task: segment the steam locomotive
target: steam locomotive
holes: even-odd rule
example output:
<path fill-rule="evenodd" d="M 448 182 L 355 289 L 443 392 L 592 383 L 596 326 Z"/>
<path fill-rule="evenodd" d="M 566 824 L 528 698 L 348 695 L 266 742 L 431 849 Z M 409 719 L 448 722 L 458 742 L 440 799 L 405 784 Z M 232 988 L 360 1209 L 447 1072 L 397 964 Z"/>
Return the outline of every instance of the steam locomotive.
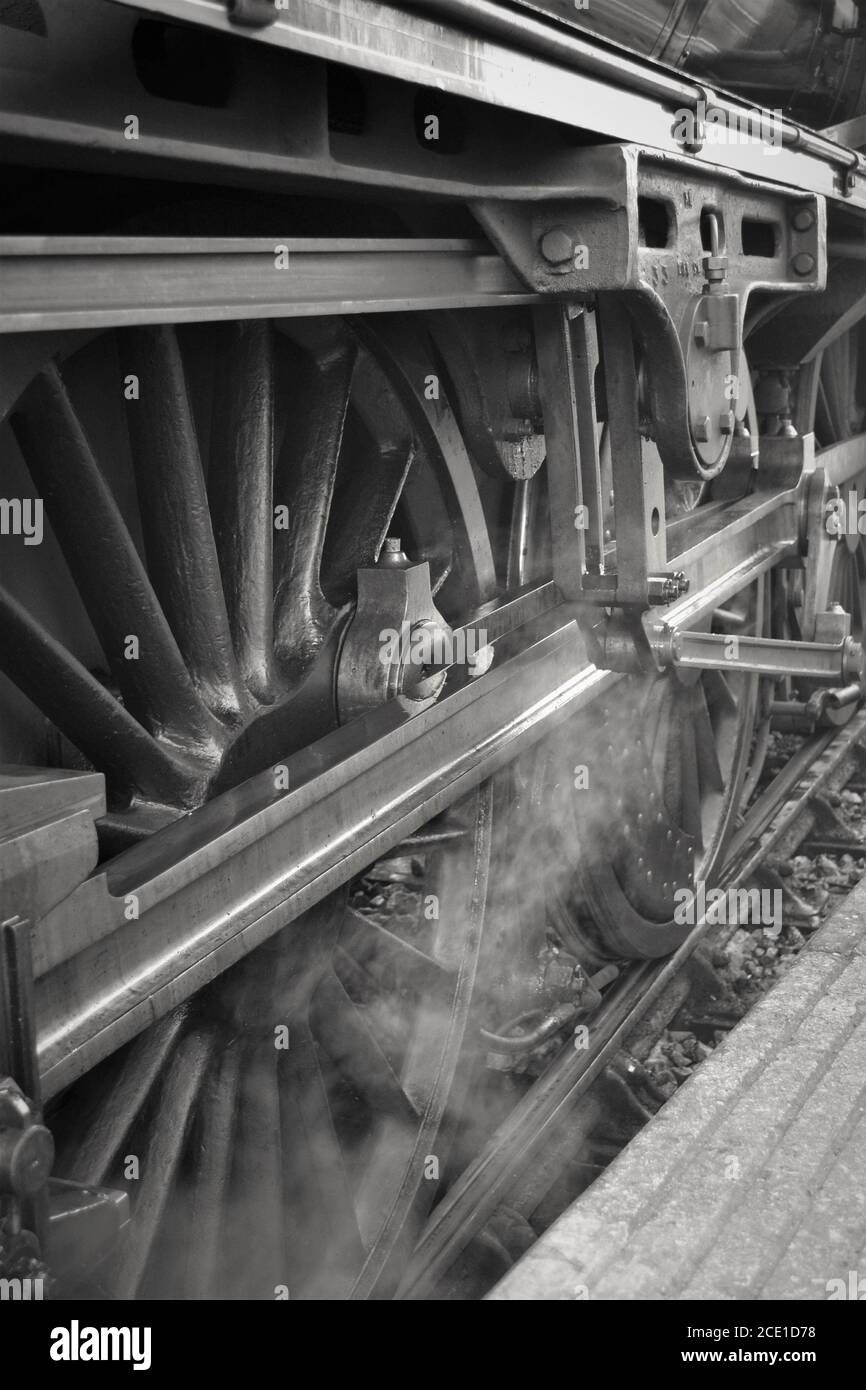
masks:
<path fill-rule="evenodd" d="M 717 0 L 701 3 L 280 0 L 21 0 L 0 4 L 0 421 L 0 1273 L 43 1282 L 54 1297 L 431 1298 L 447 1274 L 506 1263 L 515 1243 L 513 1142 L 528 1164 L 561 1112 L 550 1099 L 584 1060 L 574 1038 L 604 1039 L 650 969 L 689 938 L 680 895 L 716 883 L 763 769 L 772 729 L 831 732 L 853 717 L 864 695 L 865 545 L 855 525 L 866 492 L 865 7 L 857 0 Z M 550 1213 L 557 1172 L 535 1164 L 535 1208 Z"/>

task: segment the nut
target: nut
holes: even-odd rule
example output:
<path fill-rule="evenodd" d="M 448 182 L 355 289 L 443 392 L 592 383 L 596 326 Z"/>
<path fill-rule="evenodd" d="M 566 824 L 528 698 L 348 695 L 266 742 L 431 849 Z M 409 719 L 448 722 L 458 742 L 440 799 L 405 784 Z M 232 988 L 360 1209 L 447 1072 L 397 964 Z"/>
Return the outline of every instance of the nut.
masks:
<path fill-rule="evenodd" d="M 694 439 L 700 443 L 705 443 L 709 442 L 711 435 L 711 422 L 709 416 L 704 416 L 693 421 L 693 431 Z"/>

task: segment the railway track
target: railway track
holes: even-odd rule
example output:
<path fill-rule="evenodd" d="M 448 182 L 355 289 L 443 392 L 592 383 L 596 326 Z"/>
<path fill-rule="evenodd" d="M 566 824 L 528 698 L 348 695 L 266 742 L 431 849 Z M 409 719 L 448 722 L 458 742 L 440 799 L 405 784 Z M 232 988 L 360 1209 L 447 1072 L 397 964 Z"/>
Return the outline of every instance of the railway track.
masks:
<path fill-rule="evenodd" d="M 407 1299 L 429 1299 L 453 1265 L 519 1183 L 529 1167 L 544 1150 L 565 1114 L 572 1110 L 627 1043 L 639 1022 L 657 1006 L 699 946 L 721 933 L 718 921 L 710 912 L 699 917 L 688 937 L 670 959 L 632 964 L 607 991 L 602 1005 L 590 1021 L 586 1049 L 567 1045 L 541 1078 L 536 1082 L 435 1209 L 423 1233 L 398 1296 Z M 857 714 L 842 730 L 813 734 L 752 803 L 733 837 L 719 880 L 720 889 L 735 889 L 749 884 L 766 864 L 792 858 L 826 807 L 826 796 L 837 792 L 866 767 L 866 711 Z M 669 1012 L 677 1012 L 683 1001 L 678 998 Z"/>

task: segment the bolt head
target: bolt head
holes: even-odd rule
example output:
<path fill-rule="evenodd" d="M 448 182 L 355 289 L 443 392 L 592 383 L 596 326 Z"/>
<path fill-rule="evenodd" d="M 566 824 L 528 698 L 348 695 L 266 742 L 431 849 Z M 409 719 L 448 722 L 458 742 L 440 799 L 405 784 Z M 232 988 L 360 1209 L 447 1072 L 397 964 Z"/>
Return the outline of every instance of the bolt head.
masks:
<path fill-rule="evenodd" d="M 810 274 L 815 268 L 815 258 L 811 253 L 805 252 L 800 252 L 793 257 L 792 263 L 792 267 L 795 273 L 800 276 L 805 276 Z"/>
<path fill-rule="evenodd" d="M 792 217 L 791 222 L 794 229 L 799 232 L 805 232 L 811 229 L 815 224 L 815 216 L 811 207 L 801 207 L 795 211 Z"/>
<path fill-rule="evenodd" d="M 698 320 L 694 326 L 694 338 L 697 345 L 703 347 L 707 347 L 709 340 L 709 323 L 705 320 Z"/>
<path fill-rule="evenodd" d="M 735 432 L 736 422 L 736 417 L 733 411 L 725 411 L 720 415 L 719 422 L 719 427 L 723 435 L 731 435 Z"/>
<path fill-rule="evenodd" d="M 561 265 L 573 259 L 577 241 L 575 234 L 571 229 L 563 226 L 551 228 L 540 237 L 539 248 L 544 259 L 550 264 Z"/>

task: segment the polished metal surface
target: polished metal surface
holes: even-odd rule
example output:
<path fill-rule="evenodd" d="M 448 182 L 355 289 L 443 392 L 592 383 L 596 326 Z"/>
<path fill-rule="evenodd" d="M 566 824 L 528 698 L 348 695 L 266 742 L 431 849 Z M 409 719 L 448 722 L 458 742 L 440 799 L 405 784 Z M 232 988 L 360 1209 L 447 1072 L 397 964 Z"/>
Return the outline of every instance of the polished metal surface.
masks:
<path fill-rule="evenodd" d="M 347 239 L 231 239 L 0 237 L 0 332 L 196 321 L 223 321 L 238 318 L 301 316 L 529 303 L 533 299 L 498 257 L 481 242 Z"/>

